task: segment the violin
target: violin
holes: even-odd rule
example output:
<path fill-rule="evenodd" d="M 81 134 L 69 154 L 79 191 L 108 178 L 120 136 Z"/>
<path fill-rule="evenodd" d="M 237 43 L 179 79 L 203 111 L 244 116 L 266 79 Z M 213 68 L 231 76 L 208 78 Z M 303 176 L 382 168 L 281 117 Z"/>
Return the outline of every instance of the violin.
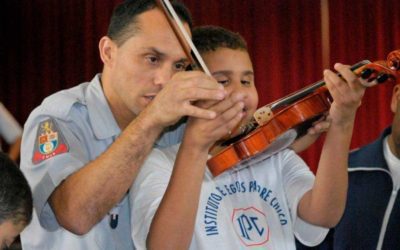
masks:
<path fill-rule="evenodd" d="M 221 145 L 226 147 L 207 161 L 208 167 L 213 175 L 216 176 L 229 169 L 233 168 L 238 169 L 248 160 L 259 155 L 264 154 L 271 155 L 291 145 L 294 140 L 304 134 L 314 121 L 316 121 L 329 111 L 332 100 L 323 80 L 283 98 L 278 100 L 257 110 L 253 116 L 253 120 L 241 128 L 241 134 L 225 141 Z M 390 52 L 386 61 L 379 61 L 372 63 L 367 60 L 362 61 L 352 66 L 351 68 L 355 74 L 362 78 L 367 80 L 366 87 L 385 82 L 399 82 L 400 77 L 399 73 L 400 63 L 400 50 Z M 157 4 L 164 13 L 172 29 L 177 37 L 189 60 L 192 68 L 198 68 L 211 77 L 211 74 L 189 36 L 185 30 L 181 21 L 168 0 L 156 0 Z M 189 45 L 190 50 L 185 46 L 185 42 Z"/>
<path fill-rule="evenodd" d="M 257 110 L 253 116 L 253 120 L 242 128 L 242 133 L 220 144 L 226 147 L 207 161 L 208 168 L 214 176 L 216 176 L 229 169 L 233 168 L 238 171 L 250 159 L 259 155 L 271 155 L 291 145 L 293 141 L 306 133 L 307 129 L 311 127 L 313 123 L 318 120 L 328 112 L 332 102 L 332 98 L 323 81 L 319 81 L 286 97 L 280 99 Z M 367 80 L 365 86 L 367 87 L 386 82 L 395 82 L 400 83 L 400 50 L 396 50 L 389 54 L 386 61 L 371 62 L 367 60 L 362 61 L 352 66 L 351 69 L 358 77 Z"/>

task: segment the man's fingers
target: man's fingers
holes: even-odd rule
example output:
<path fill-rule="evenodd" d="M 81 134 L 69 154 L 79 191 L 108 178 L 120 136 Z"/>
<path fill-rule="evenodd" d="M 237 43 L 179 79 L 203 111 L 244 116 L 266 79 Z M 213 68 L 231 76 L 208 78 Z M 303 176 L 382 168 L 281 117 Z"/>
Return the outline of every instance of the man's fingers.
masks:
<path fill-rule="evenodd" d="M 210 89 L 194 88 L 190 88 L 192 89 L 183 90 L 181 94 L 181 99 L 186 100 L 192 101 L 205 100 L 214 100 L 218 101 L 223 100 L 226 96 L 227 95 L 225 90 L 221 89 Z"/>

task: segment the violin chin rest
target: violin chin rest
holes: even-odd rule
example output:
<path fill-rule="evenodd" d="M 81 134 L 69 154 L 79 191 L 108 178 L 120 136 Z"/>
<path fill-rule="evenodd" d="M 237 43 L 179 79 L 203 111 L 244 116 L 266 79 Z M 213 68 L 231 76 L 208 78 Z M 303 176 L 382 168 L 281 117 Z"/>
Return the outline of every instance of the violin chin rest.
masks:
<path fill-rule="evenodd" d="M 251 163 L 252 163 L 266 159 L 290 146 L 294 141 L 297 137 L 298 133 L 295 129 L 289 129 L 284 133 L 278 137 L 277 137 L 275 141 L 270 144 L 270 146 L 263 151 L 259 152 L 256 156 L 241 162 L 235 166 L 230 170 L 227 171 L 231 171 L 236 172 L 246 167 Z"/>

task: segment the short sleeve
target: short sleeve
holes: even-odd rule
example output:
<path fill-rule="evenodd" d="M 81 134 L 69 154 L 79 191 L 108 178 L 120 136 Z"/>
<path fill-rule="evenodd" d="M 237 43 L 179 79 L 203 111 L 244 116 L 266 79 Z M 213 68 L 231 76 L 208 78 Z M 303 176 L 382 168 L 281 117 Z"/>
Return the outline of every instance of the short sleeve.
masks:
<path fill-rule="evenodd" d="M 314 246 L 322 242 L 328 233 L 329 229 L 310 224 L 306 222 L 297 216 L 297 208 L 300 201 L 304 194 L 312 188 L 314 183 L 315 177 L 303 160 L 291 150 L 285 150 L 283 162 L 284 162 L 282 171 L 284 186 L 293 223 L 293 230 L 296 237 L 302 244 L 309 246 Z"/>
<path fill-rule="evenodd" d="M 164 151 L 155 148 L 142 166 L 140 171 L 134 183 L 131 188 L 129 196 L 131 209 L 131 227 L 132 239 L 137 249 L 146 249 L 146 241 L 150 226 L 155 213 L 158 208 L 169 182 L 172 172 L 174 159 L 177 148 L 177 146 L 169 148 L 171 154 L 170 155 Z"/>
<path fill-rule="evenodd" d="M 29 119 L 25 125 L 21 150 L 21 169 L 24 173 L 32 189 L 34 204 L 40 222 L 43 227 L 50 231 L 56 230 L 59 226 L 53 212 L 48 203 L 48 199 L 54 190 L 63 180 L 83 166 L 88 161 L 84 144 L 68 125 L 66 121 L 46 116 L 39 116 L 36 118 Z M 42 132 L 44 126 L 53 126 L 49 129 L 47 138 L 41 138 Z M 46 121 L 50 123 L 45 125 Z"/>

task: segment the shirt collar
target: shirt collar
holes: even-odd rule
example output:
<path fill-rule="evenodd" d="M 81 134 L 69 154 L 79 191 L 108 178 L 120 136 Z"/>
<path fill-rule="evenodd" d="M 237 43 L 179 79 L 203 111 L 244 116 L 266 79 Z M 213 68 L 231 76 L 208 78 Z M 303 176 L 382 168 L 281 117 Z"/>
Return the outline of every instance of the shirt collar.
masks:
<path fill-rule="evenodd" d="M 120 135 L 121 131 L 112 113 L 108 103 L 106 99 L 100 82 L 100 78 L 101 74 L 97 74 L 92 80 L 87 88 L 85 96 L 88 109 L 89 118 L 95 135 L 97 139 L 104 139 L 115 136 Z"/>

